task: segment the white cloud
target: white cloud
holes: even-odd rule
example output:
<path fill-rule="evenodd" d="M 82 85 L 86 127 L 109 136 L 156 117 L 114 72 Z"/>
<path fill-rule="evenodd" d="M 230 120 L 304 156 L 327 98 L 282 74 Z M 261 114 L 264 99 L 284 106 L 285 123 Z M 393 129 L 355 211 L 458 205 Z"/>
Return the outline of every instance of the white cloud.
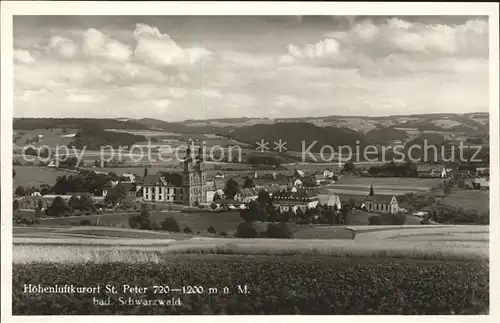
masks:
<path fill-rule="evenodd" d="M 201 97 L 216 98 L 218 99 L 223 97 L 222 96 L 221 92 L 215 89 L 202 88 L 204 89 L 197 90 L 196 93 L 198 95 Z"/>
<path fill-rule="evenodd" d="M 94 95 L 86 94 L 70 93 L 67 98 L 69 101 L 77 103 L 93 103 L 101 101 Z"/>
<path fill-rule="evenodd" d="M 337 40 L 333 38 L 327 38 L 314 44 L 309 44 L 301 48 L 296 47 L 298 46 L 290 45 L 288 47 L 288 53 L 278 58 L 281 63 L 292 63 L 299 59 L 307 59 L 322 58 L 328 56 L 334 56 L 338 54 L 340 49 L 339 44 Z"/>
<path fill-rule="evenodd" d="M 185 49 L 181 47 L 171 39 L 169 35 L 161 33 L 158 28 L 149 26 L 144 24 L 137 24 L 136 28 L 134 32 L 134 37 L 137 43 L 134 52 L 135 58 L 139 59 L 148 64 L 160 66 L 184 65 L 188 65 L 196 63 L 206 56 L 207 56 L 211 53 L 207 50 L 202 48 L 187 48 Z"/>
<path fill-rule="evenodd" d="M 90 28 L 83 34 L 82 41 L 82 52 L 90 57 L 103 58 L 119 62 L 125 62 L 129 61 L 132 53 L 130 47 L 118 41 L 106 36 L 98 30 Z"/>
<path fill-rule="evenodd" d="M 35 60 L 31 54 L 30 51 L 23 49 L 16 49 L 13 54 L 15 63 L 26 64 L 34 64 L 35 62 Z"/>
<path fill-rule="evenodd" d="M 278 62 L 282 64 L 305 63 L 320 63 L 332 66 L 350 66 L 358 68 L 364 73 L 382 74 L 386 72 L 392 75 L 408 72 L 450 72 L 454 67 L 459 71 L 463 71 L 460 63 L 453 65 L 448 64 L 450 59 L 468 60 L 475 59 L 480 64 L 487 64 L 486 60 L 488 56 L 488 22 L 479 20 L 471 20 L 461 25 L 454 26 L 411 23 L 398 18 L 387 19 L 385 24 L 375 24 L 369 20 L 362 21 L 353 25 L 346 31 L 336 31 L 327 34 L 327 38 L 315 44 L 302 47 L 289 44 L 287 53 L 279 57 Z M 445 68 L 438 66 L 449 60 Z"/>
<path fill-rule="evenodd" d="M 61 58 L 70 59 L 74 57 L 77 53 L 78 48 L 76 44 L 70 39 L 58 36 L 52 36 L 49 41 L 48 47 L 47 45 L 46 50 L 49 54 L 51 54 Z"/>
<path fill-rule="evenodd" d="M 160 109 L 165 109 L 169 107 L 171 103 L 171 101 L 166 99 L 162 99 L 164 100 L 160 100 L 154 101 L 153 105 L 157 108 Z"/>

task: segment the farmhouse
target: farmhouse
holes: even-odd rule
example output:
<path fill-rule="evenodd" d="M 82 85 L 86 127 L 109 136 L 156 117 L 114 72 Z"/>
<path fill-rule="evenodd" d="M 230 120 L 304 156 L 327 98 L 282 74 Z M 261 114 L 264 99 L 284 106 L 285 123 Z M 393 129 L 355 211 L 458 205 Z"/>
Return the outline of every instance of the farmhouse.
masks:
<path fill-rule="evenodd" d="M 225 178 L 225 174 L 220 172 L 217 172 L 214 177 L 217 179 L 223 179 Z"/>
<path fill-rule="evenodd" d="M 475 178 L 473 182 L 473 185 L 475 189 L 483 189 L 488 190 L 490 186 L 490 185 L 489 181 L 485 178 Z"/>
<path fill-rule="evenodd" d="M 469 169 L 467 168 L 461 167 L 459 167 L 453 171 L 453 176 L 456 178 L 466 178 L 471 177 L 471 173 Z"/>
<path fill-rule="evenodd" d="M 237 193 L 234 199 L 239 202 L 248 203 L 258 198 L 259 190 L 260 189 L 254 188 L 247 188 L 245 189 L 241 189 L 239 193 Z"/>
<path fill-rule="evenodd" d="M 314 208 L 318 205 L 319 199 L 318 193 L 310 190 L 301 189 L 294 191 L 285 190 L 278 192 L 274 193 L 272 197 L 273 204 L 277 205 L 277 206 L 281 212 L 289 211 L 292 212 L 296 212 L 299 208 L 303 211 L 308 210 L 306 209 Z"/>
<path fill-rule="evenodd" d="M 366 199 L 364 203 L 365 209 L 370 212 L 385 213 L 394 214 L 399 211 L 399 205 L 397 199 L 395 195 L 377 195 L 369 195 Z"/>
<path fill-rule="evenodd" d="M 136 177 L 134 174 L 129 173 L 125 173 L 121 175 L 121 177 L 127 179 L 121 182 L 125 183 L 135 183 Z"/>
<path fill-rule="evenodd" d="M 339 196 L 335 194 L 331 193 L 329 194 L 320 194 L 319 197 L 319 204 L 323 205 L 332 206 L 336 206 L 338 211 L 339 210 L 341 209 L 341 202 Z"/>
<path fill-rule="evenodd" d="M 476 171 L 477 175 L 484 176 L 488 176 L 489 174 L 489 167 L 479 167 L 475 169 L 477 170 Z"/>
<path fill-rule="evenodd" d="M 123 182 L 119 184 L 123 186 L 126 193 L 126 197 L 136 197 L 138 193 L 138 188 L 136 184 L 134 183 L 129 183 Z"/>
<path fill-rule="evenodd" d="M 327 169 L 323 171 L 323 177 L 326 179 L 332 179 L 334 175 L 335 175 L 331 169 L 327 168 Z"/>
<path fill-rule="evenodd" d="M 206 203 L 207 199 L 206 188 L 206 175 L 203 157 L 202 148 L 198 148 L 198 155 L 195 157 L 191 156 L 191 147 L 187 151 L 186 157 L 184 161 L 184 170 L 181 172 L 159 172 L 154 175 L 146 175 L 141 183 L 142 193 L 142 199 L 146 201 L 170 202 L 192 206 L 202 203 Z"/>
<path fill-rule="evenodd" d="M 291 174 L 291 178 L 294 179 L 298 179 L 303 178 L 305 177 L 305 173 L 302 170 L 294 169 L 293 173 Z"/>
<path fill-rule="evenodd" d="M 419 165 L 417 168 L 417 174 L 419 178 L 443 178 L 447 177 L 447 175 L 446 168 L 442 165 Z"/>

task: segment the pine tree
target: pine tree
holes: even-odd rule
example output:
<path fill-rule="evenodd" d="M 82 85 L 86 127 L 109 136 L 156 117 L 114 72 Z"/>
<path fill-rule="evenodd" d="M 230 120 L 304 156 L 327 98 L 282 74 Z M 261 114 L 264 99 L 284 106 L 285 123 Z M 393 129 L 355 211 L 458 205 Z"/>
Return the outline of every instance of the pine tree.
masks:
<path fill-rule="evenodd" d="M 373 196 L 374 195 L 373 184 L 370 186 L 370 189 L 369 196 Z"/>

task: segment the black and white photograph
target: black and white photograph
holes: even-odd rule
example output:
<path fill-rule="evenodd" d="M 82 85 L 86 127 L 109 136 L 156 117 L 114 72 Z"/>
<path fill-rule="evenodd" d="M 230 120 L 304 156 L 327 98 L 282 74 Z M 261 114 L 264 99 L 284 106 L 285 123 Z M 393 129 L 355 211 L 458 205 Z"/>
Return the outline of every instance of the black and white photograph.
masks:
<path fill-rule="evenodd" d="M 498 235 L 498 109 L 498 4 L 443 4 L 450 12 L 425 10 L 431 4 L 417 3 L 396 15 L 388 2 L 370 16 L 360 3 L 329 5 L 301 3 L 304 14 L 285 9 L 291 4 L 271 4 L 233 3 L 226 12 L 223 3 L 181 4 L 178 10 L 166 3 L 115 3 L 113 7 L 93 3 L 59 12 L 56 3 L 25 3 L 25 12 L 19 4 L 2 4 L 2 84 L 2 117 L 2 282 L 10 299 L 2 299 L 2 310 L 7 309 L 13 321 L 18 316 L 143 315 L 463 315 L 491 317 L 498 293 L 493 295 L 494 235 Z"/>

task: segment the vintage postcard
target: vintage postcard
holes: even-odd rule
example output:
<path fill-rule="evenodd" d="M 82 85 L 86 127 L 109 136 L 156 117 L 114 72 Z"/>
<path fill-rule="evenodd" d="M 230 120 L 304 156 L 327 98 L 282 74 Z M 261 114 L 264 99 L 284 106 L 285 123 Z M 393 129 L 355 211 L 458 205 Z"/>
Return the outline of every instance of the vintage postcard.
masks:
<path fill-rule="evenodd" d="M 309 320 L 308 315 L 339 315 L 335 320 L 361 320 L 367 314 L 370 320 L 387 321 L 386 315 L 403 315 L 401 322 L 423 314 L 439 320 L 469 316 L 468 320 L 494 321 L 500 303 L 493 273 L 498 271 L 498 165 L 498 4 L 244 3 L 124 3 L 2 2 L 2 214 L 2 321 L 33 321 L 49 315 L 51 320 L 73 320 L 67 316 L 123 316 L 111 319 L 138 321 L 137 314 L 164 320 L 161 316 L 224 315 L 294 315 L 290 320 Z"/>

